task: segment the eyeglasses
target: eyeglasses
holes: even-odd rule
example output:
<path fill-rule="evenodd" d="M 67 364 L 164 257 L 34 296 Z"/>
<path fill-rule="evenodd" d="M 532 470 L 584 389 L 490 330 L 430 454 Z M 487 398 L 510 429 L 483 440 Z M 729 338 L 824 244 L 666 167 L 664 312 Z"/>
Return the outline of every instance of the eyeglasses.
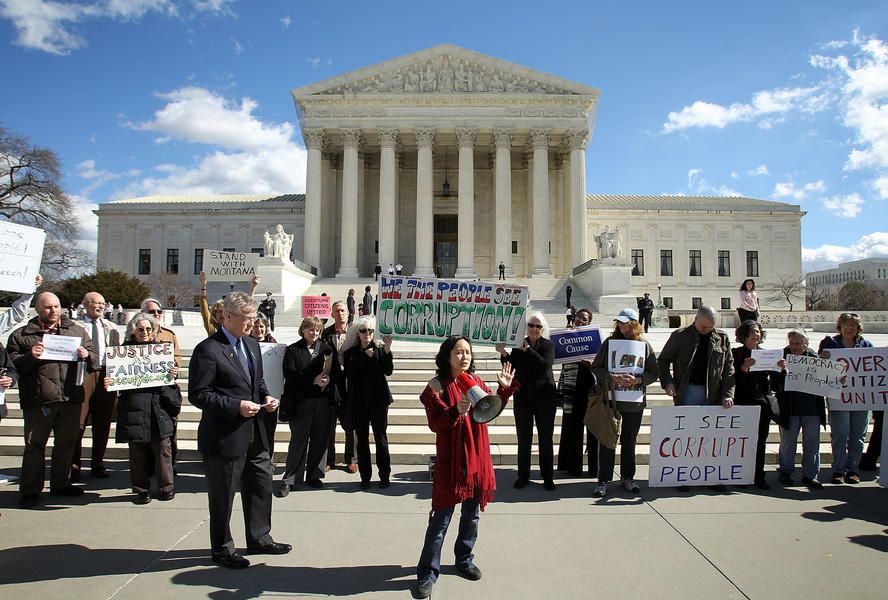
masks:
<path fill-rule="evenodd" d="M 157 310 L 152 310 L 144 311 L 148 314 L 156 315 L 160 315 L 163 314 L 163 310 L 159 309 L 155 309 Z"/>
<path fill-rule="evenodd" d="M 375 333 L 375 329 L 363 328 L 365 329 L 358 329 L 359 333 L 364 334 L 371 334 Z"/>
<path fill-rule="evenodd" d="M 542 329 L 544 327 L 540 324 L 534 323 L 528 323 L 526 327 L 538 329 Z"/>
<path fill-rule="evenodd" d="M 239 313 L 231 312 L 227 312 L 233 317 L 235 317 L 245 322 L 249 323 L 254 322 L 258 319 L 258 315 L 255 314 L 248 316 L 243 315 Z"/>
<path fill-rule="evenodd" d="M 150 327 L 136 327 L 135 326 L 134 331 L 139 332 L 149 333 L 153 331 L 153 328 L 149 326 Z"/>

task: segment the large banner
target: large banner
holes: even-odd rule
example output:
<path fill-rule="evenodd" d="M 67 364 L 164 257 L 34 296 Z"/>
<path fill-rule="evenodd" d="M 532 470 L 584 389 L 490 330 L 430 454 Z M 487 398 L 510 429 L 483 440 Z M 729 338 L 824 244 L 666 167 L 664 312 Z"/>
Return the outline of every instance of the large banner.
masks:
<path fill-rule="evenodd" d="M 330 296 L 301 296 L 302 318 L 311 316 L 323 319 L 331 317 L 331 310 L 332 300 Z"/>
<path fill-rule="evenodd" d="M 287 348 L 287 344 L 260 343 L 261 357 L 263 368 L 263 374 L 265 383 L 270 395 L 275 398 L 280 399 L 283 393 L 284 383 L 282 368 L 282 362 Z"/>
<path fill-rule="evenodd" d="M 377 320 L 378 333 L 398 339 L 431 342 L 440 342 L 452 335 L 465 335 L 476 345 L 495 345 L 502 342 L 508 345 L 519 345 L 526 333 L 525 320 L 529 298 L 528 287 L 487 282 L 380 275 Z"/>
<path fill-rule="evenodd" d="M 600 349 L 602 340 L 600 331 L 597 326 L 585 326 L 572 329 L 554 329 L 550 331 L 550 338 L 555 347 L 555 363 L 574 362 L 584 359 L 592 360 Z"/>
<path fill-rule="evenodd" d="M 829 410 L 886 410 L 888 406 L 888 348 L 850 348 L 848 349 L 830 349 L 830 360 L 845 365 L 847 369 L 840 397 L 829 399 Z"/>
<path fill-rule="evenodd" d="M 260 255 L 253 253 L 233 252 L 205 249 L 203 257 L 203 270 L 206 276 L 206 282 L 226 282 L 251 281 L 256 274 Z"/>
<path fill-rule="evenodd" d="M 717 406 L 653 407 L 651 417 L 649 487 L 752 484 L 754 480 L 755 459 L 760 406 L 734 406 L 729 409 Z"/>
<path fill-rule="evenodd" d="M 841 397 L 842 386 L 841 379 L 847 371 L 847 366 L 839 362 L 814 356 L 788 354 L 786 358 L 787 364 L 787 370 L 784 387 L 785 391 L 798 391 L 837 399 Z"/>
<path fill-rule="evenodd" d="M 175 365 L 175 357 L 172 343 L 150 343 L 142 344 L 108 347 L 106 351 L 106 367 L 107 375 L 113 381 L 107 389 L 112 391 L 168 385 L 175 381 L 170 371 Z"/>
<path fill-rule="evenodd" d="M 609 342 L 609 355 L 607 359 L 608 372 L 614 374 L 628 374 L 639 377 L 644 373 L 647 348 L 645 342 L 632 340 L 620 340 L 611 338 Z M 614 389 L 616 401 L 641 403 L 644 398 L 644 385 L 625 387 L 618 386 Z"/>
<path fill-rule="evenodd" d="M 41 263 L 46 234 L 42 229 L 24 226 L 6 221 L 0 221 L 0 290 L 18 293 L 32 293 L 35 289 L 35 278 L 39 271 Z"/>

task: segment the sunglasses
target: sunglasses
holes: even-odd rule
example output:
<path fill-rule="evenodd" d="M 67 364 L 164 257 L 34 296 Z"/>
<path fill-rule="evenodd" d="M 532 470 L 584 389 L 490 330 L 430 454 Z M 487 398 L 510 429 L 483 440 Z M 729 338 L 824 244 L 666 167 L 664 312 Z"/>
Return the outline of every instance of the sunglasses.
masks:
<path fill-rule="evenodd" d="M 160 309 L 156 310 L 153 310 L 145 311 L 149 314 L 155 315 L 159 315 L 163 314 L 163 310 L 158 310 Z"/>
<path fill-rule="evenodd" d="M 840 318 L 850 317 L 853 318 L 860 318 L 860 314 L 851 312 L 841 313 Z"/>
<path fill-rule="evenodd" d="M 153 328 L 149 326 L 150 327 L 138 327 L 134 328 L 134 331 L 139 332 L 143 332 L 147 333 L 153 331 Z"/>
<path fill-rule="evenodd" d="M 371 334 L 375 333 L 375 329 L 371 329 L 366 328 L 362 329 L 358 329 L 359 333 L 364 334 Z"/>
<path fill-rule="evenodd" d="M 532 323 L 528 323 L 526 327 L 538 329 L 542 329 L 544 327 L 540 324 Z"/>

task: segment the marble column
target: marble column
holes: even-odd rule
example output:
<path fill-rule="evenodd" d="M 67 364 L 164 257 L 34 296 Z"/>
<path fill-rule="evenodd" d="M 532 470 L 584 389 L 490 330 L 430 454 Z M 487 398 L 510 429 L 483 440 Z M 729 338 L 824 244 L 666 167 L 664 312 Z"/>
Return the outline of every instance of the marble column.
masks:
<path fill-rule="evenodd" d="M 533 152 L 533 233 L 534 244 L 533 251 L 533 275 L 550 275 L 549 260 L 549 242 L 550 238 L 549 223 L 549 184 L 548 161 L 549 130 L 541 129 L 531 129 L 530 134 L 530 142 Z"/>
<path fill-rule="evenodd" d="M 343 144 L 343 178 L 340 253 L 340 266 L 336 277 L 357 277 L 359 273 L 357 267 L 358 231 L 358 195 L 359 191 L 358 170 L 358 150 L 361 139 L 361 133 L 359 129 L 341 129 Z"/>
<path fill-rule="evenodd" d="M 323 129 L 307 129 L 302 131 L 307 150 L 307 171 L 305 205 L 304 240 L 303 259 L 307 264 L 317 267 L 320 273 L 321 263 L 321 219 L 323 211 L 322 192 L 323 188 L 322 165 L 322 150 L 326 137 Z"/>
<path fill-rule="evenodd" d="M 474 149 L 478 130 L 473 129 L 456 129 L 459 154 L 458 199 L 458 257 L 455 277 L 462 279 L 473 279 L 477 277 L 475 266 L 475 249 L 474 238 L 475 234 L 474 217 Z"/>
<path fill-rule="evenodd" d="M 586 236 L 586 189 L 585 166 L 585 152 L 589 139 L 589 129 L 568 131 L 567 141 L 570 152 L 570 172 L 569 176 L 570 184 L 568 202 L 569 206 L 571 247 L 568 255 L 570 259 L 569 269 L 579 266 L 588 259 L 588 252 Z"/>
<path fill-rule="evenodd" d="M 378 226 L 379 238 L 379 263 L 386 274 L 389 264 L 395 263 L 395 239 L 396 217 L 395 205 L 396 191 L 396 160 L 395 151 L 398 139 L 398 129 L 385 129 L 381 128 L 377 130 L 380 147 L 380 155 L 379 208 L 379 222 Z"/>
<path fill-rule="evenodd" d="M 434 276 L 434 224 L 433 201 L 433 159 L 432 152 L 436 136 L 436 128 L 416 128 L 415 135 L 418 149 L 417 172 L 416 227 L 416 263 L 414 275 L 419 276 Z"/>
<path fill-rule="evenodd" d="M 508 128 L 494 128 L 493 133 L 493 139 L 496 150 L 495 159 L 495 252 L 492 271 L 497 276 L 499 272 L 497 267 L 501 261 L 505 264 L 505 272 L 507 276 L 513 276 L 512 261 L 512 208 L 511 157 L 512 129 Z"/>

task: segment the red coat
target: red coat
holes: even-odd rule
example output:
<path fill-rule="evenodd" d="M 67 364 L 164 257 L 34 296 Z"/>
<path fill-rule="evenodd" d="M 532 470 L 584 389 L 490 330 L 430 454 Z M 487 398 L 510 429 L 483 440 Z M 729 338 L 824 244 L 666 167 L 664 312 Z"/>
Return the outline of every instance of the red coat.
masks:
<path fill-rule="evenodd" d="M 497 485 L 491 459 L 487 424 L 480 424 L 474 421 L 469 414 L 460 416 L 457 406 L 461 393 L 454 379 L 448 376 L 442 383 L 442 393 L 436 393 L 427 386 L 420 397 L 426 411 L 430 429 L 436 433 L 436 449 L 437 453 L 432 490 L 432 509 L 438 510 L 455 505 L 478 494 L 482 511 L 493 495 Z M 500 387 L 497 393 L 505 403 L 512 394 L 512 390 Z M 486 391 L 491 391 L 478 376 L 471 374 L 474 381 Z"/>

